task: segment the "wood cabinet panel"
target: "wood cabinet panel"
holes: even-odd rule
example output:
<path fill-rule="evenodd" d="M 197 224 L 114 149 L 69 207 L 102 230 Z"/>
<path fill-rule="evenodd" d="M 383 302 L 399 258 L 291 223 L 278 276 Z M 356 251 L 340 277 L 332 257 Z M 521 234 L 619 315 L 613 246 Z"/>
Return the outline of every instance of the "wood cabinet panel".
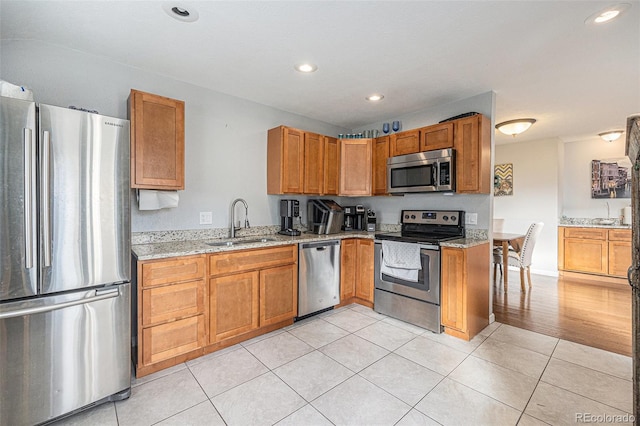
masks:
<path fill-rule="evenodd" d="M 324 144 L 325 149 L 324 154 L 324 194 L 331 195 L 337 195 L 339 190 L 340 158 L 340 151 L 339 142 L 337 138 L 325 136 L 324 139 L 325 143 Z"/>
<path fill-rule="evenodd" d="M 146 326 L 170 320 L 194 315 L 204 313 L 205 287 L 204 280 L 195 281 L 164 286 L 154 287 L 142 291 L 142 310 L 141 315 L 142 321 L 142 325 Z"/>
<path fill-rule="evenodd" d="M 355 297 L 355 301 L 359 301 L 368 306 L 373 306 L 374 286 L 374 241 L 369 239 L 355 238 L 341 240 L 340 289 L 340 293 L 341 303 L 347 303 Z"/>
<path fill-rule="evenodd" d="M 443 284 L 441 290 L 441 317 L 443 326 L 461 330 L 466 328 L 466 318 L 464 314 L 466 307 L 466 293 L 465 289 L 466 279 L 466 258 L 464 250 L 457 250 L 446 248 L 442 248 L 441 253 L 441 276 Z"/>
<path fill-rule="evenodd" d="M 609 230 L 608 231 L 608 237 L 609 241 L 624 241 L 631 242 L 632 236 L 632 234 L 631 229 L 611 229 Z"/>
<path fill-rule="evenodd" d="M 260 327 L 276 323 L 293 318 L 297 315 L 297 281 L 298 276 L 297 265 L 293 264 L 279 267 L 261 270 L 259 274 L 260 286 L 260 319 L 259 323 Z"/>
<path fill-rule="evenodd" d="M 356 239 L 357 253 L 356 280 L 355 284 L 356 296 L 358 298 L 373 303 L 374 301 L 374 241 L 369 239 Z"/>
<path fill-rule="evenodd" d="M 390 136 L 383 136 L 373 140 L 373 167 L 372 174 L 373 178 L 372 185 L 372 195 L 387 195 L 387 159 L 389 158 L 390 146 Z"/>
<path fill-rule="evenodd" d="M 491 189 L 492 175 L 490 168 L 490 149 L 491 132 L 489 118 L 479 114 L 454 121 L 454 147 L 456 151 L 456 193 L 481 193 L 488 194 Z"/>
<path fill-rule="evenodd" d="M 405 155 L 408 154 L 420 152 L 420 142 L 419 129 L 407 131 L 390 135 L 390 148 L 391 156 Z"/>
<path fill-rule="evenodd" d="M 339 185 L 339 195 L 348 196 L 364 196 L 371 195 L 372 171 L 372 139 L 340 139 L 340 153 L 341 163 Z"/>
<path fill-rule="evenodd" d="M 209 342 L 213 343 L 251 331 L 259 327 L 259 271 L 224 276 L 210 279 L 209 284 L 210 305 L 209 314 L 210 321 L 209 334 Z"/>
<path fill-rule="evenodd" d="M 129 114 L 131 125 L 131 188 L 184 190 L 184 102 L 136 90 L 131 90 L 129 101 Z"/>
<path fill-rule="evenodd" d="M 297 255 L 298 253 L 296 244 L 269 248 L 259 249 L 253 249 L 229 252 L 224 252 L 213 254 L 209 256 L 209 270 L 211 276 L 224 275 L 243 271 L 254 270 L 297 262 Z"/>
<path fill-rule="evenodd" d="M 357 248 L 356 239 L 342 239 L 341 244 L 340 283 L 340 298 L 342 302 L 355 297 L 356 268 L 357 266 Z"/>
<path fill-rule="evenodd" d="M 298 194 L 303 192 L 304 182 L 304 132 L 300 130 L 283 126 L 279 126 L 268 131 L 267 160 L 267 194 Z"/>
<path fill-rule="evenodd" d="M 141 287 L 146 288 L 171 283 L 201 279 L 205 276 L 205 260 L 204 256 L 189 256 L 185 257 L 173 258 L 168 260 L 141 262 Z"/>
<path fill-rule="evenodd" d="M 420 129 L 420 151 L 436 150 L 440 149 L 453 148 L 454 144 L 454 122 L 448 122 L 425 127 Z"/>
<path fill-rule="evenodd" d="M 608 242 L 603 240 L 571 239 L 564 239 L 564 268 L 569 271 L 588 272 L 600 274 L 608 274 Z"/>
<path fill-rule="evenodd" d="M 202 347 L 205 343 L 205 318 L 203 314 L 147 328 L 142 330 L 142 361 L 144 365 L 148 365 L 172 358 L 178 355 L 183 354 Z"/>
<path fill-rule="evenodd" d="M 303 193 L 308 194 L 323 194 L 324 178 L 324 139 L 322 135 L 306 132 L 304 134 L 304 186 Z"/>
<path fill-rule="evenodd" d="M 596 228 L 579 228 L 569 227 L 564 229 L 564 234 L 565 238 L 583 239 L 602 240 L 606 240 L 608 233 L 606 229 Z"/>
<path fill-rule="evenodd" d="M 632 250 L 631 241 L 609 241 L 608 250 L 608 274 L 614 276 L 624 278 L 627 276 L 627 271 L 632 262 Z"/>

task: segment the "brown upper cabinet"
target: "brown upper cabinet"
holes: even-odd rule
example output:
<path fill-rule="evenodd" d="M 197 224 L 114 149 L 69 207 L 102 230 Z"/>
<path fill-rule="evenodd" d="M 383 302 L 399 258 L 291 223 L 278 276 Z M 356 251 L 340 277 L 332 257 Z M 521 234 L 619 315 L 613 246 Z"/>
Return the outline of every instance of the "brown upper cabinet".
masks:
<path fill-rule="evenodd" d="M 340 166 L 339 195 L 344 196 L 366 196 L 371 195 L 372 171 L 372 151 L 373 139 L 340 139 Z"/>
<path fill-rule="evenodd" d="M 372 179 L 373 177 L 372 186 L 372 195 L 387 195 L 387 159 L 389 158 L 390 146 L 390 136 L 386 135 L 377 138 L 373 140 L 373 150 Z"/>
<path fill-rule="evenodd" d="M 131 187 L 143 189 L 184 190 L 184 102 L 169 98 L 132 89 L 129 98 L 129 116 L 131 124 Z"/>
<path fill-rule="evenodd" d="M 323 194 L 324 180 L 324 144 L 325 140 L 323 136 L 319 134 L 304 132 L 304 152 L 303 193 L 308 194 Z"/>
<path fill-rule="evenodd" d="M 490 149 L 491 133 L 490 120 L 482 114 L 472 116 L 453 121 L 454 127 L 454 147 L 456 151 L 456 193 L 464 193 L 487 194 L 491 191 Z"/>
<path fill-rule="evenodd" d="M 283 126 L 279 126 L 268 131 L 267 164 L 267 194 L 299 194 L 303 193 L 304 185 L 304 167 L 305 163 L 304 152 L 304 132 L 300 130 Z"/>
<path fill-rule="evenodd" d="M 339 142 L 337 138 L 325 136 L 324 150 L 324 194 L 331 195 L 337 195 L 339 188 L 340 154 Z"/>
<path fill-rule="evenodd" d="M 390 148 L 391 156 L 397 156 L 420 152 L 420 141 L 419 130 L 415 129 L 398 133 L 395 133 L 390 136 Z"/>
<path fill-rule="evenodd" d="M 425 127 L 420 129 L 420 151 L 434 150 L 452 148 L 454 145 L 454 122 L 447 122 Z"/>

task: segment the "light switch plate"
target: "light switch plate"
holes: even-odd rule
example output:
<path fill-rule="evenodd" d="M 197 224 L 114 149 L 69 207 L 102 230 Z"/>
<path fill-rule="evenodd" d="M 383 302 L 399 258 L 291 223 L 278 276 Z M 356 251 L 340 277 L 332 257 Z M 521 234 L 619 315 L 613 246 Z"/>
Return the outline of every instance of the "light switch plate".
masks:
<path fill-rule="evenodd" d="M 478 218 L 478 214 L 476 213 L 467 213 L 465 216 L 465 220 L 466 224 L 475 225 L 477 225 Z"/>
<path fill-rule="evenodd" d="M 212 212 L 200 212 L 200 224 L 203 225 L 212 224 Z"/>

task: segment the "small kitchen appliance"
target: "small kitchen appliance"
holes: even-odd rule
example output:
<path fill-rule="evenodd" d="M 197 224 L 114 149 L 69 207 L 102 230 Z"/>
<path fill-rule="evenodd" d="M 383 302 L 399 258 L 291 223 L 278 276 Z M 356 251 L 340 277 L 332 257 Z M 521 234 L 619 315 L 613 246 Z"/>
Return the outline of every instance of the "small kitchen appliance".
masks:
<path fill-rule="evenodd" d="M 377 221 L 376 216 L 374 211 L 370 209 L 368 209 L 367 214 L 367 223 L 366 227 L 367 232 L 375 232 L 376 230 L 376 225 Z"/>
<path fill-rule="evenodd" d="M 318 234 L 332 234 L 340 232 L 344 221 L 344 211 L 342 207 L 334 201 L 329 199 L 314 199 L 308 200 L 307 209 L 307 225 L 309 233 Z"/>
<path fill-rule="evenodd" d="M 427 151 L 411 154 L 391 157 L 387 159 L 387 192 L 392 195 L 402 195 L 406 193 L 433 192 L 455 192 L 455 149 L 447 149 Z"/>
<path fill-rule="evenodd" d="M 344 206 L 344 222 L 343 231 L 361 231 L 365 229 L 365 209 L 363 205 L 357 205 L 353 206 Z"/>
<path fill-rule="evenodd" d="M 299 201 L 291 199 L 284 199 L 280 201 L 280 206 L 281 228 L 279 234 L 292 236 L 296 236 L 300 235 L 300 231 L 294 228 L 294 218 L 299 217 Z"/>

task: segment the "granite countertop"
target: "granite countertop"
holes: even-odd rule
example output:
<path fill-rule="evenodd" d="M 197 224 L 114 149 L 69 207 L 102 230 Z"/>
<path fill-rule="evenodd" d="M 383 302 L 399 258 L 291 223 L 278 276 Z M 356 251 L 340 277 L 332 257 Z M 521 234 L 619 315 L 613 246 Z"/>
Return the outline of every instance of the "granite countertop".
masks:
<path fill-rule="evenodd" d="M 620 219 L 609 219 L 614 222 L 610 224 L 603 224 L 598 222 L 603 219 L 585 218 L 569 218 L 564 216 L 559 219 L 558 226 L 567 227 L 597 228 L 616 229 L 631 229 L 631 225 L 622 224 Z"/>
<path fill-rule="evenodd" d="M 349 238 L 362 238 L 375 239 L 375 233 L 360 231 L 323 235 L 303 233 L 299 236 L 288 236 L 277 234 L 252 235 L 232 239 L 226 238 L 215 238 L 161 242 L 138 244 L 132 245 L 132 252 L 139 261 L 212 253 L 249 249 L 253 249 L 293 244 Z M 462 238 L 441 243 L 442 246 L 460 248 L 467 248 L 490 242 L 485 238 Z M 234 245 L 211 246 L 206 243 L 223 243 L 227 241 L 233 241 Z M 242 244 L 242 241 L 261 239 L 269 240 Z"/>

